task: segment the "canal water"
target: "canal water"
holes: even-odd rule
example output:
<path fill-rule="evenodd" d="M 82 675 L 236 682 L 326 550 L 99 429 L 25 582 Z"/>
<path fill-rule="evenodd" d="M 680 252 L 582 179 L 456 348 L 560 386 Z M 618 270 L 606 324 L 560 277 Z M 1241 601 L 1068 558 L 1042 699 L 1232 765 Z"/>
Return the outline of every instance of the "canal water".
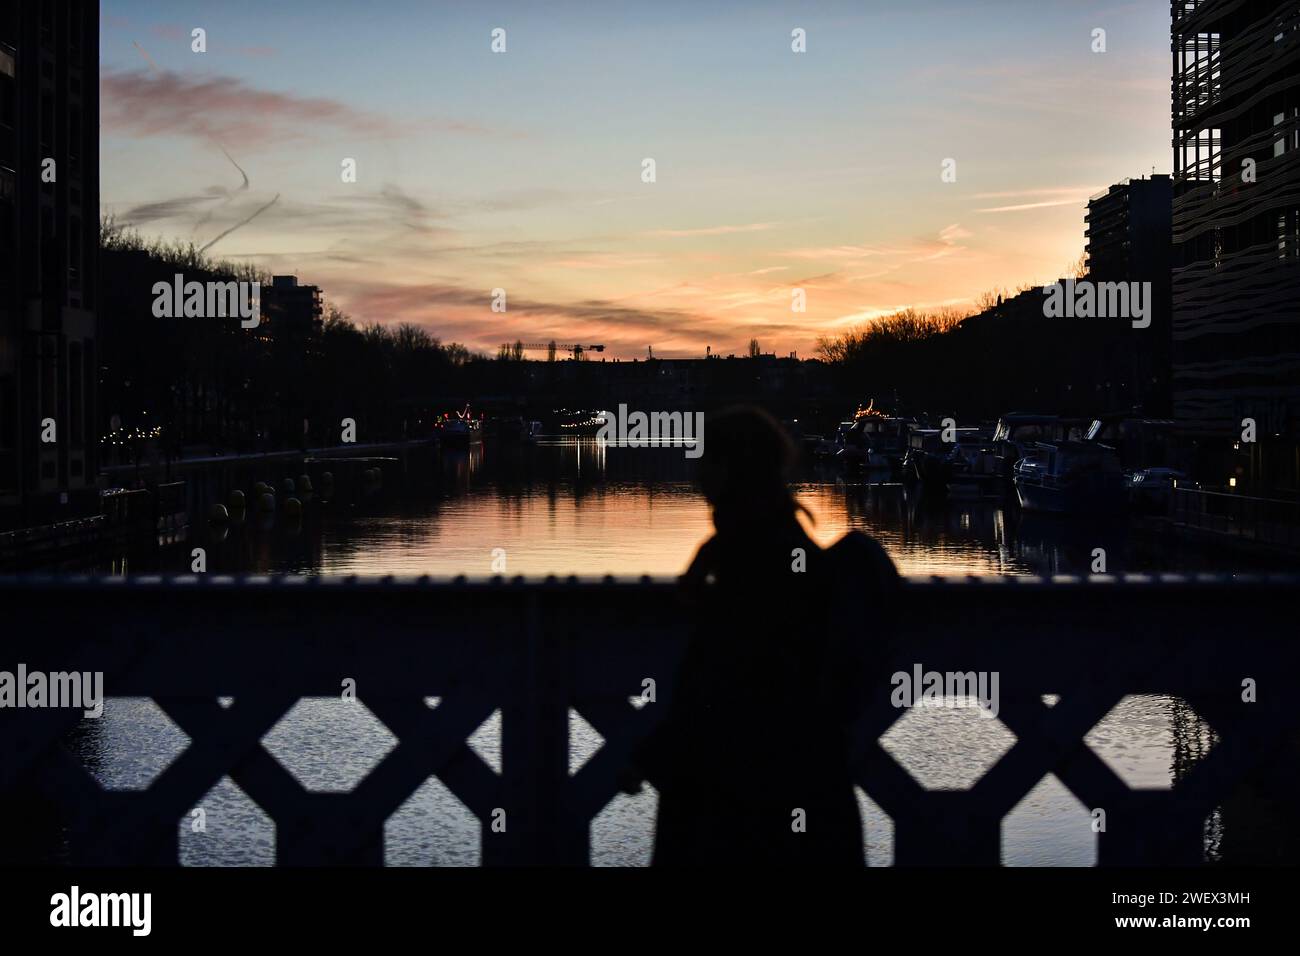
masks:
<path fill-rule="evenodd" d="M 710 531 L 708 509 L 692 483 L 692 466 L 679 449 L 615 449 L 577 440 L 456 452 L 406 454 L 366 465 L 383 470 L 381 482 L 357 479 L 358 464 L 314 462 L 301 467 L 338 472 L 333 499 L 311 498 L 300 522 L 269 514 L 220 528 L 195 519 L 188 535 L 148 558 L 115 559 L 105 571 L 188 571 L 192 547 L 204 547 L 208 573 L 259 573 L 488 575 L 504 556 L 506 574 L 678 574 Z M 1109 572 L 1236 570 L 1231 556 L 1168 548 L 1121 523 L 1108 525 L 1030 518 L 1006 501 L 926 503 L 897 486 L 864 484 L 809 463 L 796 475 L 798 495 L 815 519 L 810 532 L 825 544 L 854 527 L 876 536 L 904 574 L 1086 574 L 1102 547 Z M 356 704 L 334 699 L 302 700 L 263 742 L 310 789 L 347 792 L 396 743 L 380 722 Z M 1088 734 L 1087 742 L 1130 786 L 1165 787 L 1213 744 L 1213 731 L 1177 699 L 1136 695 L 1125 700 Z M 968 788 L 1015 740 L 1004 726 L 971 708 L 910 710 L 881 740 L 886 749 L 926 787 Z M 142 789 L 185 747 L 186 739 L 148 699 L 109 699 L 99 725 L 75 741 L 88 767 L 107 788 Z M 1087 865 L 1096 859 L 1091 814 L 1051 775 L 1035 787 L 1003 822 L 1003 861 L 1009 865 Z M 478 862 L 479 822 L 434 777 L 387 822 L 385 854 L 390 865 L 470 865 Z M 179 821 L 183 863 L 190 865 L 270 865 L 275 831 L 269 819 L 227 778 L 201 801 L 202 814 Z M 598 865 L 643 865 L 650 857 L 656 796 L 649 787 L 638 796 L 617 795 L 592 825 L 592 860 Z M 242 464 L 189 477 L 194 515 L 260 478 L 277 483 L 297 467 Z M 869 864 L 892 863 L 892 823 L 883 812 L 861 793 Z M 600 737 L 575 714 L 570 718 L 574 770 L 600 747 Z M 469 742 L 489 765 L 499 769 L 500 722 L 494 714 Z M 1217 815 L 1206 826 L 1206 854 L 1214 859 L 1222 831 Z"/>

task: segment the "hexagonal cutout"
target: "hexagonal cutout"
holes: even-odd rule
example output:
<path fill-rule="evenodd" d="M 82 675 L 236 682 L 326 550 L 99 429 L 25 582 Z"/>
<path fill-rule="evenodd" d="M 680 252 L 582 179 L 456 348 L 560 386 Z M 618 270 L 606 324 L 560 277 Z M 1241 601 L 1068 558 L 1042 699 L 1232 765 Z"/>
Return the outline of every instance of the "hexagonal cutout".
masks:
<path fill-rule="evenodd" d="M 430 776 L 384 823 L 384 862 L 387 867 L 420 867 L 437 866 L 470 867 L 481 865 L 481 823 L 475 816 L 438 777 Z"/>
<path fill-rule="evenodd" d="M 638 794 L 617 793 L 590 822 L 589 832 L 591 865 L 601 867 L 641 867 L 650 865 L 652 857 L 659 794 L 655 788 L 647 782 Z"/>
<path fill-rule="evenodd" d="M 1127 695 L 1085 735 L 1084 742 L 1132 789 L 1168 789 L 1212 748 L 1218 737 L 1211 727 L 1181 698 L 1159 695 Z"/>
<path fill-rule="evenodd" d="M 339 697 L 301 698 L 262 739 L 262 743 L 275 759 L 308 790 L 324 792 L 348 792 L 354 789 L 396 745 L 398 739 L 358 700 Z"/>
<path fill-rule="evenodd" d="M 101 718 L 80 720 L 65 739 L 66 745 L 105 790 L 143 791 L 188 748 L 191 739 L 148 697 L 105 697 Z"/>
<path fill-rule="evenodd" d="M 863 840 L 867 866 L 872 867 L 886 867 L 894 865 L 894 823 L 891 817 L 859 787 L 855 786 L 854 790 L 859 806 L 863 829 Z"/>
<path fill-rule="evenodd" d="M 975 784 L 1015 743 L 1016 737 L 1005 725 L 980 708 L 975 697 L 952 698 L 951 706 L 927 705 L 911 707 L 879 738 L 882 748 L 923 787 L 929 790 L 966 790 Z"/>
<path fill-rule="evenodd" d="M 1001 863 L 1006 866 L 1095 866 L 1097 861 L 1097 835 L 1091 810 L 1083 805 L 1053 774 L 1048 774 L 1029 791 L 1003 819 L 1001 825 Z"/>
<path fill-rule="evenodd" d="M 273 866 L 275 862 L 276 825 L 265 811 L 228 777 L 222 777 L 179 823 L 179 857 L 181 865 L 194 867 L 211 866 L 224 867 Z"/>

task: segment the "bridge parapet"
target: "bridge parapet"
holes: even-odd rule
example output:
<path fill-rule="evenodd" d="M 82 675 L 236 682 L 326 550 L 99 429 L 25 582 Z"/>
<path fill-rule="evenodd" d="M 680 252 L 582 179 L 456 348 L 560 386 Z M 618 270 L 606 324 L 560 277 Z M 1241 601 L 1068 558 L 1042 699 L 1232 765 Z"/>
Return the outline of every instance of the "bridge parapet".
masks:
<path fill-rule="evenodd" d="M 432 774 L 481 821 L 483 864 L 588 863 L 590 822 L 617 792 L 617 776 L 631 749 L 662 715 L 690 624 L 673 579 L 446 579 L 255 577 L 89 578 L 61 577 L 0 578 L 5 625 L 0 644 L 0 670 L 103 672 L 105 695 L 150 698 L 191 740 L 145 791 L 105 791 L 65 745 L 66 734 L 84 717 L 71 709 L 0 709 L 0 802 L 36 797 L 59 809 L 68 826 L 68 857 L 73 863 L 176 865 L 179 823 L 227 775 L 274 820 L 278 864 L 382 864 L 385 822 Z M 889 643 L 864 619 L 864 641 L 879 641 L 881 672 L 998 672 L 1001 681 L 998 716 L 1017 741 L 969 790 L 926 790 L 884 750 L 879 739 L 901 715 L 883 678 L 854 729 L 857 782 L 894 821 L 896 864 L 998 863 L 1001 819 L 1051 773 L 1086 807 L 1105 807 L 1108 826 L 1097 837 L 1100 864 L 1200 863 L 1206 818 L 1246 779 L 1297 741 L 1295 576 L 1192 575 L 1071 578 L 911 578 L 899 590 Z M 398 741 L 352 791 L 310 792 L 269 753 L 261 741 L 301 698 L 339 696 L 343 680 L 355 680 L 356 695 Z M 1126 695 L 1163 694 L 1183 699 L 1215 729 L 1216 744 L 1166 791 L 1131 790 L 1083 739 Z M 605 738 L 602 748 L 573 775 L 569 772 L 571 708 Z M 501 715 L 501 773 L 494 772 L 466 741 L 498 709 Z M 25 822 L 0 814 L 0 847 L 12 847 Z M 647 677 L 656 681 L 657 702 L 633 707 Z M 490 826 L 498 808 L 510 822 L 503 833 Z M 1244 700 L 1244 681 L 1255 683 L 1255 700 Z"/>

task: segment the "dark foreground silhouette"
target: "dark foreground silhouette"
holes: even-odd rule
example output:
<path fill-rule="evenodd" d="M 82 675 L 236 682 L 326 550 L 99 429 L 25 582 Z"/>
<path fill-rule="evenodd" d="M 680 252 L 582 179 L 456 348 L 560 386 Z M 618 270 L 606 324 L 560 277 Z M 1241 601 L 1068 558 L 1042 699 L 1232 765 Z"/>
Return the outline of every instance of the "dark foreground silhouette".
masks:
<path fill-rule="evenodd" d="M 696 619 L 665 719 L 634 755 L 628 790 L 647 777 L 660 792 L 653 862 L 657 865 L 704 864 L 864 864 L 862 828 L 848 762 L 847 728 L 860 709 L 872 648 L 872 625 L 885 622 L 897 574 L 890 559 L 873 539 L 853 531 L 825 550 L 808 537 L 798 518 L 800 508 L 785 482 L 794 447 L 776 422 L 757 408 L 728 409 L 707 421 L 701 480 L 717 532 L 701 548 L 681 581 Z"/>

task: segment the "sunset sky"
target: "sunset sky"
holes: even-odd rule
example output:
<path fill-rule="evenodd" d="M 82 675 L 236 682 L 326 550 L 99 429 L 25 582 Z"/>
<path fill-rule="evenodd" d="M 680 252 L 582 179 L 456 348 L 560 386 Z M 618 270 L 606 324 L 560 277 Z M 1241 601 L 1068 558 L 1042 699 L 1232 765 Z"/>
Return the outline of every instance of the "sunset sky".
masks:
<path fill-rule="evenodd" d="M 1168 3 L 1093 3 L 1082 0 L 858 0 L 850 3 L 560 2 L 156 2 L 102 1 L 102 198 L 104 209 L 147 235 L 194 241 L 219 258 L 250 259 L 277 273 L 295 273 L 359 321 L 410 321 L 490 354 L 505 341 L 604 343 L 609 358 L 742 352 L 752 337 L 767 351 L 811 356 L 816 339 L 902 307 L 966 307 L 982 290 L 1055 280 L 1082 251 L 1086 197 L 1123 178 L 1170 170 Z M 207 53 L 190 51 L 194 27 L 207 30 Z M 491 31 L 506 29 L 507 53 L 491 53 Z M 490 311 L 492 288 L 507 292 L 507 313 Z M 941 183 L 941 162 L 956 159 L 957 183 Z M 341 182 L 343 159 L 356 159 L 357 183 Z M 1106 29 L 1106 53 L 1091 52 L 1093 28 Z M 807 53 L 790 51 L 794 28 L 806 30 Z M 807 312 L 790 310 L 794 287 L 806 289 Z M 642 159 L 655 159 L 657 182 L 642 183 Z"/>

